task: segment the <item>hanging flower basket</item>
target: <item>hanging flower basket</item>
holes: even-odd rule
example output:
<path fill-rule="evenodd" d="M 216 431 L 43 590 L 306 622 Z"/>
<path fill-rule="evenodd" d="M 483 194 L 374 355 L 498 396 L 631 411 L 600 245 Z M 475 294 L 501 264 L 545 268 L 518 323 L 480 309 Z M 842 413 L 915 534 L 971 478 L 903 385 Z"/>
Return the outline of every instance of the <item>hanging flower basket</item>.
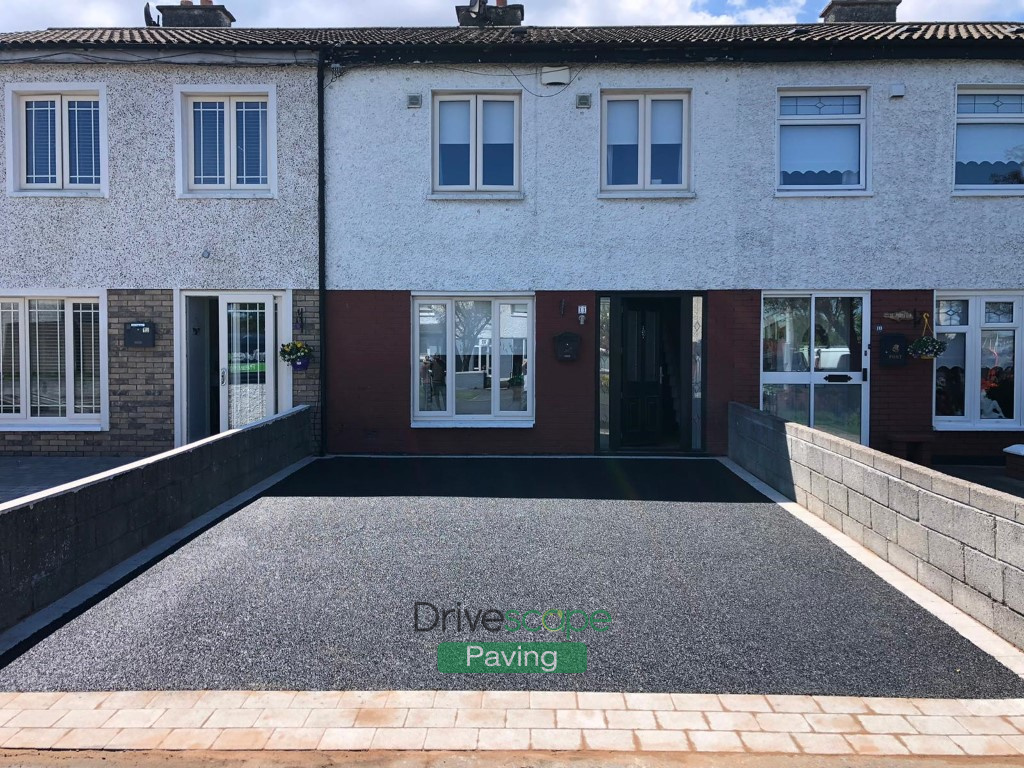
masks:
<path fill-rule="evenodd" d="M 296 341 L 283 344 L 280 346 L 279 356 L 282 361 L 290 364 L 295 371 L 303 371 L 308 369 L 313 353 L 312 348 L 308 345 L 301 341 Z"/>
<path fill-rule="evenodd" d="M 942 355 L 946 351 L 948 344 L 932 335 L 928 314 L 924 314 L 924 328 L 921 337 L 908 344 L 907 353 L 910 357 L 917 359 L 930 360 Z"/>

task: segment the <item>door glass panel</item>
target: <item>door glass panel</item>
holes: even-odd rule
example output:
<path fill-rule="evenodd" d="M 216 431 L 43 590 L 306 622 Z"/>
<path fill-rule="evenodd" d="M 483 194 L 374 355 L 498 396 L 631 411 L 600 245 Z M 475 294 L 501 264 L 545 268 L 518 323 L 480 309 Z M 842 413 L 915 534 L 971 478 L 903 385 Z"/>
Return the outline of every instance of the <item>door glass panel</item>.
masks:
<path fill-rule="evenodd" d="M 418 410 L 422 412 L 447 412 L 447 367 L 448 355 L 447 350 L 448 328 L 447 305 L 443 303 L 419 305 L 417 335 L 419 367 L 419 387 Z"/>
<path fill-rule="evenodd" d="M 611 371 L 610 364 L 611 338 L 611 297 L 601 297 L 599 306 L 599 443 L 601 450 L 608 450 L 610 446 L 610 426 Z"/>
<path fill-rule="evenodd" d="M 28 326 L 30 397 L 30 417 L 65 417 L 67 413 L 65 325 L 64 302 L 60 300 L 30 300 L 28 307 Z"/>
<path fill-rule="evenodd" d="M 500 370 L 500 411 L 523 412 L 527 410 L 529 378 L 528 341 L 529 313 L 527 304 L 512 304 L 500 303 L 499 308 L 500 347 L 498 351 Z"/>
<path fill-rule="evenodd" d="M 1014 415 L 1015 330 L 982 330 L 981 335 L 981 384 L 980 417 L 984 419 L 1012 419 Z"/>
<path fill-rule="evenodd" d="M 20 307 L 18 302 L 0 302 L 0 414 L 17 414 L 21 412 Z"/>
<path fill-rule="evenodd" d="M 838 372 L 860 371 L 862 367 L 862 339 L 863 299 L 858 297 L 816 297 L 815 302 L 815 371 Z"/>
<path fill-rule="evenodd" d="M 936 359 L 936 383 L 935 412 L 937 416 L 963 416 L 965 412 L 965 397 L 966 333 L 943 333 L 939 338 L 947 343 L 947 350 Z"/>
<path fill-rule="evenodd" d="M 809 371 L 810 353 L 810 321 L 811 301 L 809 297 L 764 297 L 763 370 L 767 372 L 796 372 Z"/>
<path fill-rule="evenodd" d="M 269 411 L 267 396 L 267 328 L 268 322 L 266 306 L 262 303 L 227 303 L 228 429 L 241 427 L 267 417 Z"/>
<path fill-rule="evenodd" d="M 704 349 L 703 326 L 703 308 L 704 300 L 702 296 L 694 296 L 692 302 L 692 342 L 691 363 L 692 403 L 691 412 L 691 449 L 700 451 L 703 447 L 703 363 Z"/>
<path fill-rule="evenodd" d="M 808 426 L 810 422 L 810 384 L 764 384 L 763 389 L 763 410 L 779 418 Z"/>
<path fill-rule="evenodd" d="M 455 301 L 455 352 L 456 358 L 455 379 L 456 415 L 490 415 L 492 411 L 492 303 L 488 301 Z"/>
<path fill-rule="evenodd" d="M 862 422 L 862 384 L 816 384 L 814 395 L 814 428 L 854 442 L 860 442 Z"/>

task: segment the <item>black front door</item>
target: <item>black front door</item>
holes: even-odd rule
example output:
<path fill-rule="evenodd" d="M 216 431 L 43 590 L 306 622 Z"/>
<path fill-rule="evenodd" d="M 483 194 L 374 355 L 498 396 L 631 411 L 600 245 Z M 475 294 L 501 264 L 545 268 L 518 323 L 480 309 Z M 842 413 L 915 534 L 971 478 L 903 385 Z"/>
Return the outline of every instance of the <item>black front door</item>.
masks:
<path fill-rule="evenodd" d="M 620 409 L 620 446 L 656 446 L 662 444 L 669 432 L 678 432 L 674 428 L 675 414 L 671 412 L 671 395 L 666 357 L 666 320 L 665 301 L 623 298 L 620 318 L 621 326 Z"/>

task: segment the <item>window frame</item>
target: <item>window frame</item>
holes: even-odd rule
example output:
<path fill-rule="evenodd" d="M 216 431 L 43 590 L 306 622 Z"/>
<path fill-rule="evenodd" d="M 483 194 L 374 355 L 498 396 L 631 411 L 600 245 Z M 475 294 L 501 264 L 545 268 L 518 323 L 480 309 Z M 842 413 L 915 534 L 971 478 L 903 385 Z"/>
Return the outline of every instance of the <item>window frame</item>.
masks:
<path fill-rule="evenodd" d="M 449 293 L 433 294 L 425 292 L 412 294 L 410 327 L 411 337 L 411 398 L 410 402 L 411 426 L 415 428 L 529 428 L 534 426 L 536 403 L 536 374 L 534 361 L 536 357 L 536 329 L 535 296 L 531 294 L 469 294 Z M 491 413 L 485 415 L 457 414 L 455 392 L 455 340 L 454 305 L 457 301 L 487 301 L 491 303 L 493 331 L 500 340 L 500 311 L 496 313 L 494 309 L 502 304 L 527 304 L 528 364 L 525 376 L 524 393 L 528 399 L 525 411 L 504 411 L 500 409 L 501 386 L 491 386 Z M 446 411 L 419 411 L 420 383 L 419 328 L 420 306 L 439 304 L 446 305 L 449 320 L 446 332 L 447 355 L 446 380 Z"/>
<path fill-rule="evenodd" d="M 953 111 L 954 119 L 951 175 L 953 194 L 961 196 L 1024 196 L 1024 185 L 1001 185 L 997 184 L 981 185 L 956 184 L 956 161 L 959 138 L 959 127 L 963 124 L 1024 124 L 1024 113 L 1016 115 L 960 115 L 958 108 L 960 95 L 1000 94 L 1017 95 L 1024 95 L 1024 85 L 970 85 L 960 84 L 955 87 L 953 98 Z"/>
<path fill-rule="evenodd" d="M 230 198 L 245 199 L 274 198 L 278 197 L 277 117 L 278 113 L 276 86 L 272 84 L 218 84 L 214 85 L 174 85 L 176 188 L 176 198 Z M 198 185 L 193 183 L 194 139 L 194 125 L 191 106 L 197 101 L 226 101 L 225 160 L 226 183 L 222 185 Z M 264 185 L 237 185 L 237 158 L 235 154 L 233 138 L 236 134 L 234 104 L 239 101 L 265 101 L 267 105 L 267 171 L 268 183 Z"/>
<path fill-rule="evenodd" d="M 936 291 L 933 300 L 934 333 L 937 337 L 946 333 L 961 333 L 965 335 L 965 371 L 964 416 L 940 416 L 936 414 L 938 357 L 932 363 L 932 427 L 938 431 L 1020 431 L 1024 425 L 1024 414 L 1021 407 L 1021 399 L 1024 394 L 1024 383 L 1020 359 L 1021 343 L 1024 338 L 1024 293 L 1011 291 L 1002 292 L 974 291 Z M 980 417 L 981 391 L 981 336 L 985 330 L 1014 331 L 1014 417 L 1010 419 L 984 419 Z M 938 325 L 938 301 L 968 301 L 968 323 L 956 326 Z M 984 321 L 984 307 L 986 302 L 1013 302 L 1015 320 L 1011 323 L 988 323 Z"/>
<path fill-rule="evenodd" d="M 105 83 L 56 82 L 38 83 L 8 83 L 4 90 L 7 169 L 7 192 L 8 196 L 29 197 L 59 196 L 64 197 L 109 197 L 107 96 Z M 57 104 L 57 132 L 60 145 L 56 151 L 57 182 L 52 184 L 31 184 L 26 181 L 27 161 L 27 137 L 25 133 L 26 102 L 34 100 L 55 100 Z M 70 136 L 68 130 L 68 100 L 97 100 L 99 123 L 99 170 L 100 180 L 98 184 L 74 184 L 70 182 L 69 156 L 70 148 Z"/>
<path fill-rule="evenodd" d="M 870 117 L 869 104 L 870 88 L 864 87 L 786 87 L 777 89 L 775 104 L 775 136 L 776 156 L 775 186 L 776 196 L 818 196 L 869 195 L 871 190 L 870 177 L 870 143 L 869 139 Z M 859 154 L 860 158 L 860 183 L 856 185 L 782 185 L 782 127 L 791 125 L 798 126 L 821 126 L 854 125 L 860 128 Z M 837 115 L 797 116 L 782 115 L 782 97 L 805 97 L 809 96 L 859 96 L 861 100 L 861 110 L 858 116 Z"/>
<path fill-rule="evenodd" d="M 109 399 L 109 341 L 107 297 L 105 290 L 78 292 L 56 291 L 38 291 L 0 294 L 0 302 L 14 302 L 19 304 L 19 353 L 21 414 L 0 414 L 0 431 L 19 432 L 89 432 L 108 431 L 110 414 Z M 67 411 L 66 416 L 56 417 L 32 416 L 30 412 L 30 392 L 28 325 L 29 302 L 36 301 L 64 301 L 65 323 L 64 334 L 65 388 Z M 98 414 L 74 414 L 74 376 L 66 372 L 73 372 L 75 363 L 73 308 L 74 303 L 98 303 L 99 382 L 100 410 Z"/>
<path fill-rule="evenodd" d="M 601 92 L 600 139 L 600 167 L 599 192 L 605 195 L 617 193 L 643 193 L 655 196 L 659 193 L 677 194 L 691 192 L 691 174 L 692 126 L 691 112 L 692 90 L 686 89 L 627 90 L 608 89 Z M 681 101 L 683 107 L 682 130 L 682 183 L 677 185 L 661 184 L 655 185 L 651 183 L 651 128 L 652 104 L 656 101 Z M 614 101 L 638 101 L 638 141 L 640 145 L 639 158 L 638 185 L 612 185 L 607 182 L 608 143 L 608 103 Z"/>
<path fill-rule="evenodd" d="M 519 193 L 522 189 L 522 95 L 520 91 L 503 90 L 493 91 L 434 91 L 432 95 L 432 135 L 431 139 L 432 171 L 431 193 L 438 195 L 468 193 Z M 483 183 L 483 105 L 484 101 L 505 101 L 514 103 L 514 140 L 513 185 L 487 185 Z M 446 102 L 466 102 L 470 103 L 470 185 L 440 185 L 440 104 Z"/>

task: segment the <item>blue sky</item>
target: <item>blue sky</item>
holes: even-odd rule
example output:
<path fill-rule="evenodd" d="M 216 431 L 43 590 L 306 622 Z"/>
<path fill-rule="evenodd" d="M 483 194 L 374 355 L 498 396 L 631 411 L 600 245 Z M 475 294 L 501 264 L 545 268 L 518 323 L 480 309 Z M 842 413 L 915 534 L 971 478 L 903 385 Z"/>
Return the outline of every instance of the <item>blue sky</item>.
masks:
<path fill-rule="evenodd" d="M 814 22 L 828 0 L 524 0 L 529 25 L 775 23 Z M 448 26 L 454 24 L 454 0 L 222 0 L 238 19 L 238 26 L 386 26 L 417 25 Z M 39 29 L 54 26 L 140 26 L 144 0 L 0 0 L 0 31 Z M 1024 0 L 904 0 L 899 10 L 899 20 L 916 21 L 1024 20 Z"/>

